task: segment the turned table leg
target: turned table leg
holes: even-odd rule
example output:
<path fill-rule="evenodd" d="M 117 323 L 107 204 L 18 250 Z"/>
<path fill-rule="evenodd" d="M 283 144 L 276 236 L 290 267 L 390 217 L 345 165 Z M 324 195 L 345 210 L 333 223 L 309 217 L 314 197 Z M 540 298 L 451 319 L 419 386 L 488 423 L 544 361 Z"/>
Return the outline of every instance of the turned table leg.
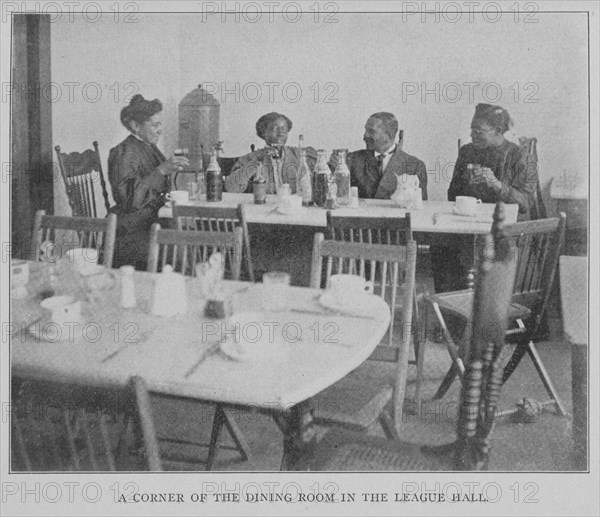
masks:
<path fill-rule="evenodd" d="M 313 415 L 314 411 L 311 407 L 309 402 L 302 402 L 290 409 L 285 416 L 284 452 L 280 470 L 295 470 L 301 458 L 310 453 L 310 449 L 314 446 L 316 433 L 314 425 L 314 419 Z"/>

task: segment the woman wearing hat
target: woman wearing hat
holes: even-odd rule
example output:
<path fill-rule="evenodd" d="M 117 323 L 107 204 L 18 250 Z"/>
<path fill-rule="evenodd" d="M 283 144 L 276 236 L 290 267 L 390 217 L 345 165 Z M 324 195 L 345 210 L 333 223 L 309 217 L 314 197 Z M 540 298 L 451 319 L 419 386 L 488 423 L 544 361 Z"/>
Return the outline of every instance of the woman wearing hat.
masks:
<path fill-rule="evenodd" d="M 471 136 L 472 142 L 460 148 L 448 194 L 448 199 L 453 202 L 457 196 L 471 196 L 487 203 L 505 202 L 519 205 L 519 220 L 538 219 L 544 211 L 538 200 L 537 192 L 539 185 L 537 167 L 533 163 L 527 164 L 527 150 L 505 139 L 504 135 L 512 125 L 512 121 L 507 111 L 501 107 L 487 104 L 478 104 L 471 125 Z M 469 177 L 468 164 L 477 165 L 471 178 Z"/>
<path fill-rule="evenodd" d="M 115 204 L 109 211 L 117 214 L 117 230 L 114 265 L 116 267 L 127 264 L 134 265 L 137 269 L 146 270 L 146 264 L 150 227 L 158 218 L 158 210 L 165 202 L 165 195 L 170 187 L 170 176 L 188 164 L 187 158 L 174 156 L 167 159 L 157 146 L 162 132 L 162 104 L 158 99 L 148 100 L 138 93 L 131 100 L 129 104 L 122 109 L 120 115 L 121 123 L 131 133 L 119 144 L 110 150 L 108 161 L 108 174 Z"/>
<path fill-rule="evenodd" d="M 283 114 L 272 112 L 260 117 L 256 123 L 256 134 L 265 141 L 266 146 L 245 156 L 240 157 L 234 166 L 231 173 L 225 178 L 225 189 L 229 192 L 251 192 L 252 188 L 251 182 L 253 177 L 256 173 L 257 169 L 254 162 L 259 161 L 269 165 L 266 169 L 267 193 L 272 194 L 276 193 L 279 186 L 286 183 L 290 185 L 292 193 L 296 193 L 296 178 L 300 164 L 300 155 L 297 147 L 286 146 L 288 135 L 292 128 L 292 121 Z M 316 151 L 311 147 L 306 147 L 306 154 L 309 169 L 313 170 L 316 163 Z"/>
<path fill-rule="evenodd" d="M 486 203 L 495 203 L 499 201 L 512 204 L 518 204 L 518 221 L 536 219 L 545 216 L 545 210 L 542 202 L 536 163 L 527 161 L 528 150 L 505 139 L 504 135 L 512 125 L 512 121 L 507 111 L 501 107 L 487 104 L 477 104 L 471 124 L 471 142 L 460 148 L 448 192 L 448 201 L 454 201 L 457 196 L 472 196 Z M 471 238 L 459 235 L 438 236 L 436 243 L 430 246 L 430 255 L 436 293 L 464 289 L 467 273 L 473 262 L 473 247 Z M 476 165 L 472 174 L 469 170 L 468 164 Z"/>

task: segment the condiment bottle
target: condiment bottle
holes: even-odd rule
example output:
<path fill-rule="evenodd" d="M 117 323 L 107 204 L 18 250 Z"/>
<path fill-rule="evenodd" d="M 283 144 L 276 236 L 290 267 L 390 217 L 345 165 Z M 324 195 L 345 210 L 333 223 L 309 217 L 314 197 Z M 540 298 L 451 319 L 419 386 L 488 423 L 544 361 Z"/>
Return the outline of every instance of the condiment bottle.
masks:
<path fill-rule="evenodd" d="M 256 161 L 252 164 L 256 169 L 257 171 L 254 177 L 253 184 L 254 204 L 266 204 L 267 183 L 263 175 L 263 166 L 261 162 Z"/>
<path fill-rule="evenodd" d="M 327 198 L 328 186 L 331 175 L 329 167 L 327 163 L 326 151 L 322 149 L 317 151 L 317 161 L 315 169 L 315 178 L 314 201 L 319 207 L 324 207 Z"/>
<path fill-rule="evenodd" d="M 312 187 L 312 175 L 306 159 L 306 151 L 303 147 L 300 151 L 300 164 L 297 177 L 297 192 L 302 198 L 302 202 L 303 206 L 309 206 L 313 204 Z"/>
<path fill-rule="evenodd" d="M 338 150 L 338 157 L 337 166 L 334 173 L 334 179 L 337 186 L 337 203 L 341 206 L 348 205 L 350 200 L 350 172 L 346 163 L 346 150 Z"/>
<path fill-rule="evenodd" d="M 206 173 L 206 197 L 207 201 L 217 202 L 222 200 L 222 194 L 223 186 L 221 170 L 217 161 L 216 150 L 213 150 Z"/>

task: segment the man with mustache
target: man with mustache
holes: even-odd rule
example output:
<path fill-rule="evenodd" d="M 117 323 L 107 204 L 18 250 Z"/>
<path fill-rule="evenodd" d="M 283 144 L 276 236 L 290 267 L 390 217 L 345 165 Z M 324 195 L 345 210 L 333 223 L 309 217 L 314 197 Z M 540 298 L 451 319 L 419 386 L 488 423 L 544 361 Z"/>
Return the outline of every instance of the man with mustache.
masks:
<path fill-rule="evenodd" d="M 351 174 L 351 185 L 358 187 L 359 197 L 366 198 L 389 199 L 395 193 L 397 185 L 397 175 L 406 174 L 418 176 L 423 200 L 427 200 L 427 174 L 425 164 L 419 159 L 400 150 L 396 142 L 399 125 L 397 119 L 392 113 L 384 112 L 379 112 L 370 116 L 365 125 L 365 132 L 363 138 L 367 149 L 349 153 L 347 157 L 347 164 Z"/>

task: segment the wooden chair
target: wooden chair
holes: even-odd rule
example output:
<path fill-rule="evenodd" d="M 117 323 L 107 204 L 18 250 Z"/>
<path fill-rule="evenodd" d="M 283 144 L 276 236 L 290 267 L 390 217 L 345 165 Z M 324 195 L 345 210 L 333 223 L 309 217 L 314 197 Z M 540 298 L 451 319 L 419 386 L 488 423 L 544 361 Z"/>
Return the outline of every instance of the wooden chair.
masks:
<path fill-rule="evenodd" d="M 513 243 L 516 248 L 517 258 L 517 272 L 515 278 L 511 303 L 507 314 L 509 324 L 512 328 L 508 333 L 517 339 L 517 346 L 505 369 L 503 383 L 508 379 L 526 353 L 530 355 L 534 365 L 545 387 L 560 415 L 566 415 L 566 410 L 552 383 L 538 354 L 533 341 L 538 333 L 547 308 L 565 232 L 566 218 L 565 214 L 561 212 L 560 217 L 516 223 L 505 227 L 504 233 Z M 448 330 L 444 316 L 450 315 L 464 323 L 468 330 L 470 313 L 473 302 L 473 292 L 468 290 L 435 294 L 428 298 L 440 324 L 453 361 L 453 365 L 440 386 L 434 398 L 441 398 L 450 386 L 456 375 L 463 376 L 464 372 L 460 352 Z"/>
<path fill-rule="evenodd" d="M 76 217 L 56 216 L 46 215 L 44 210 L 38 210 L 36 214 L 34 224 L 30 254 L 29 259 L 33 261 L 41 260 L 44 249 L 48 242 L 57 246 L 61 246 L 60 232 L 70 232 L 69 236 L 65 235 L 62 243 L 61 252 L 71 248 L 82 247 L 94 248 L 99 251 L 99 263 L 110 268 L 113 263 L 117 218 L 116 214 L 110 214 L 105 218 Z"/>
<path fill-rule="evenodd" d="M 243 203 L 235 207 L 217 207 L 203 206 L 181 205 L 174 204 L 173 211 L 173 215 L 177 223 L 178 230 L 189 230 L 211 232 L 219 232 L 230 233 L 237 227 L 241 227 L 243 231 L 243 237 L 244 243 L 243 252 L 245 256 L 245 264 L 249 281 L 254 282 L 254 272 L 251 254 L 250 242 L 245 213 L 245 209 Z M 229 267 L 228 262 L 225 267 Z"/>
<path fill-rule="evenodd" d="M 395 314 L 397 299 L 401 317 L 400 321 L 392 320 L 390 325 L 400 330 L 399 344 L 389 341 L 388 345 L 380 347 L 371 358 L 394 363 L 392 383 L 385 382 L 379 386 L 375 383 L 360 383 L 361 367 L 316 397 L 317 422 L 325 424 L 364 430 L 377 420 L 389 438 L 397 438 L 402 418 L 412 327 L 416 258 L 416 243 L 410 239 L 405 246 L 386 244 L 374 244 L 325 240 L 323 234 L 317 232 L 314 243 L 311 276 L 311 287 L 318 288 L 322 285 L 322 274 L 325 269 L 325 285 L 329 284 L 329 279 L 333 273 L 357 274 L 375 283 L 374 293 L 389 301 L 392 315 Z M 361 401 L 355 401 L 354 395 L 360 396 Z"/>
<path fill-rule="evenodd" d="M 413 239 L 410 213 L 406 213 L 406 217 L 388 218 L 383 218 L 352 216 L 350 217 L 334 215 L 331 211 L 327 211 L 327 223 L 329 239 L 336 241 L 356 242 L 370 244 L 383 244 L 395 246 L 406 246 Z M 417 372 L 414 401 L 417 407 L 420 406 L 423 377 L 423 354 L 425 348 L 421 346 L 421 332 L 416 287 L 413 294 L 413 313 L 412 318 L 414 334 L 415 360 L 411 360 L 408 364 L 416 364 Z M 380 345 L 374 355 L 374 360 L 396 360 L 394 355 L 390 356 L 389 349 L 393 346 L 393 335 L 394 325 L 391 325 L 387 335 L 387 345 Z M 396 300 L 396 308 L 400 309 L 401 300 Z M 392 321 L 398 313 L 392 313 Z M 358 270 L 355 274 L 363 274 Z"/>
<path fill-rule="evenodd" d="M 519 140 L 519 145 L 526 150 L 526 165 L 528 173 L 538 178 L 536 190 L 536 212 L 532 217 L 536 219 L 543 219 L 547 217 L 547 213 L 543 199 L 541 188 L 539 181 L 537 146 L 537 138 L 533 137 L 532 138 L 520 137 Z"/>
<path fill-rule="evenodd" d="M 296 466 L 297 470 L 406 471 L 452 470 L 486 470 L 488 466 L 491 442 L 501 385 L 502 369 L 499 360 L 503 347 L 512 282 L 515 272 L 515 259 L 509 241 L 502 233 L 503 208 L 500 204 L 497 208 L 497 217 L 492 234 L 487 237 L 486 246 L 481 248 L 482 252 L 476 283 L 472 315 L 473 327 L 466 363 L 467 367 L 458 412 L 457 441 L 440 447 L 425 447 L 404 442 L 394 442 L 365 434 L 336 429 L 325 434 L 316 446 L 310 448 Z"/>
<path fill-rule="evenodd" d="M 242 227 L 236 227 L 230 232 L 191 231 L 162 229 L 156 222 L 151 229 L 148 259 L 148 272 L 156 272 L 167 264 L 173 266 L 173 270 L 189 275 L 195 275 L 195 263 L 206 261 L 213 252 L 219 252 L 232 258 L 230 280 L 239 280 L 240 276 L 243 235 Z M 240 453 L 243 462 L 250 459 L 250 449 L 232 414 L 220 404 L 216 404 L 206 466 L 206 470 L 211 470 L 220 446 L 218 442 L 223 425 L 226 426 L 235 443 L 236 450 Z M 168 441 L 202 446 L 202 443 L 171 439 Z"/>
<path fill-rule="evenodd" d="M 68 154 L 61 152 L 60 146 L 55 146 L 59 167 L 66 189 L 73 216 L 78 217 L 98 217 L 95 193 L 95 185 L 99 178 L 105 207 L 107 214 L 110 207 L 107 190 L 98 149 L 98 142 L 94 140 L 93 145 L 94 149 L 89 149 L 81 153 L 75 152 Z"/>
<path fill-rule="evenodd" d="M 13 377 L 11 424 L 12 433 L 11 446 L 11 466 L 13 471 L 68 471 L 163 470 L 146 385 L 141 377 L 133 377 L 126 386 L 114 384 L 95 387 L 69 384 L 58 380 L 24 380 Z M 134 427 L 134 446 L 143 453 L 141 458 L 127 454 L 127 447 L 122 446 L 123 432 L 128 430 L 130 422 Z"/>

